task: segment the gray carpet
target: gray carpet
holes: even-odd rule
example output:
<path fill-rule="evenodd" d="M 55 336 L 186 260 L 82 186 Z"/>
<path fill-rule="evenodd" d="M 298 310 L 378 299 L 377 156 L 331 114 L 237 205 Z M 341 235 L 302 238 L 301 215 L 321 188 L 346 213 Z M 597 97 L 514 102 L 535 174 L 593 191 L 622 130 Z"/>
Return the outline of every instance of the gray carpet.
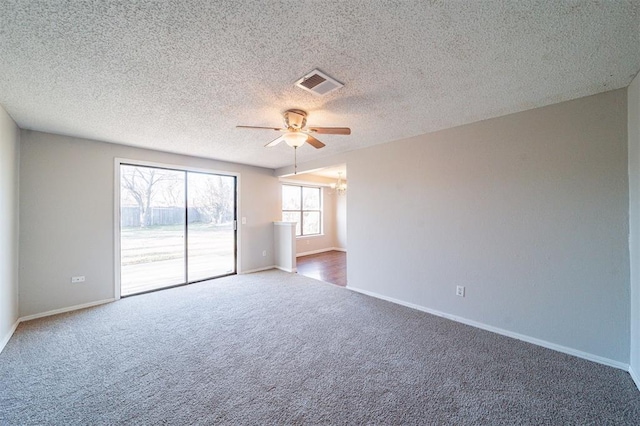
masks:
<path fill-rule="evenodd" d="M 0 425 L 47 424 L 493 424 L 640 424 L 640 393 L 626 372 L 490 333 L 303 277 L 274 270 L 262 273 L 232 277 L 125 299 L 119 302 L 21 324 L 0 357 Z"/>

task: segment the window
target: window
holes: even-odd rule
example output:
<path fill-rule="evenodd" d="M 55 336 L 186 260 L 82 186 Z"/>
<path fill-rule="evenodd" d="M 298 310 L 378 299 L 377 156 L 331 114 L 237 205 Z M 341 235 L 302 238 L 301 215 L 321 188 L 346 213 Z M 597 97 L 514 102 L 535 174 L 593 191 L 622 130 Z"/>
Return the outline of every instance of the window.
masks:
<path fill-rule="evenodd" d="M 296 231 L 296 236 L 319 235 L 321 232 L 321 219 L 322 215 L 321 204 L 321 188 L 292 185 L 282 185 L 282 220 L 286 222 L 297 222 Z"/>

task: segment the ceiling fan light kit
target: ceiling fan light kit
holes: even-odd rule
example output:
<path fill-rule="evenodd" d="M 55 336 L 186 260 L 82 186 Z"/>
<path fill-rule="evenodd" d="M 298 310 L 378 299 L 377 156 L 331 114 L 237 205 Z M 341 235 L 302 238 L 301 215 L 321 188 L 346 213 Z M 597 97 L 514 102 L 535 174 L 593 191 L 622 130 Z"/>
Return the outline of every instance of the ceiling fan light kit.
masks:
<path fill-rule="evenodd" d="M 307 140 L 307 134 L 300 132 L 288 132 L 283 135 L 284 140 L 290 147 L 297 148 L 303 145 Z"/>

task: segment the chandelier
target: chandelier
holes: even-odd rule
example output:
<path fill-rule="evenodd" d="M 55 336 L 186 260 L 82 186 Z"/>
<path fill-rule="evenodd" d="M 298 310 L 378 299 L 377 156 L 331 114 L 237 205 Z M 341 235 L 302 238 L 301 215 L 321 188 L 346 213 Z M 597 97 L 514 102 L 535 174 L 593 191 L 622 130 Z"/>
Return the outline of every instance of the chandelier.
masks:
<path fill-rule="evenodd" d="M 332 185 L 333 188 L 339 196 L 345 195 L 347 188 L 347 184 L 343 181 L 341 176 L 342 174 L 340 171 L 338 174 L 338 178 L 337 183 L 333 184 Z"/>

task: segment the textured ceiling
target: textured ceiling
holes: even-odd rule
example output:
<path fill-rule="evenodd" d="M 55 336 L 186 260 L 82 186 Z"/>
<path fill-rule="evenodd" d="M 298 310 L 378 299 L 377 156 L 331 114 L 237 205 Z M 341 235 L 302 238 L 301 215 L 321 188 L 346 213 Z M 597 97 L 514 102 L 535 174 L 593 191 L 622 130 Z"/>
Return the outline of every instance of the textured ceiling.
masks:
<path fill-rule="evenodd" d="M 279 126 L 282 111 L 292 107 L 308 110 L 310 125 L 352 127 L 352 136 L 321 136 L 327 147 L 318 151 L 306 145 L 299 150 L 298 161 L 307 161 L 355 149 L 627 86 L 640 67 L 640 22 L 638 1 L 353 1 L 86 1 L 82 2 L 7 0 L 0 2 L 0 102 L 20 127 L 275 168 L 292 164 L 293 152 L 284 144 L 266 150 L 263 145 L 278 135 L 272 131 L 234 129 L 237 124 Z M 345 87 L 321 98 L 293 86 L 297 79 L 316 67 L 344 83 Z"/>

